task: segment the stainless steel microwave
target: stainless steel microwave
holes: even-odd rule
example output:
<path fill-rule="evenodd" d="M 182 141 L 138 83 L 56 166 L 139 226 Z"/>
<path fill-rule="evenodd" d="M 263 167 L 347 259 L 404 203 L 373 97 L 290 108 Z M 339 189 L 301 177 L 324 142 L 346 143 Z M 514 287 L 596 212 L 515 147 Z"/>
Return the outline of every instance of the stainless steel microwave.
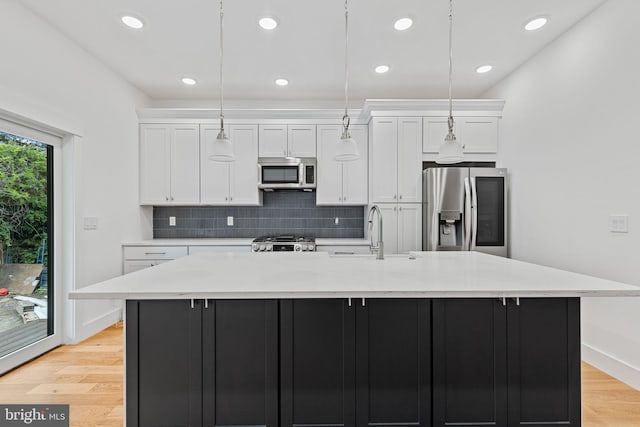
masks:
<path fill-rule="evenodd" d="M 263 189 L 316 189 L 316 159 L 312 158 L 258 158 L 258 165 L 259 180 L 258 188 Z"/>

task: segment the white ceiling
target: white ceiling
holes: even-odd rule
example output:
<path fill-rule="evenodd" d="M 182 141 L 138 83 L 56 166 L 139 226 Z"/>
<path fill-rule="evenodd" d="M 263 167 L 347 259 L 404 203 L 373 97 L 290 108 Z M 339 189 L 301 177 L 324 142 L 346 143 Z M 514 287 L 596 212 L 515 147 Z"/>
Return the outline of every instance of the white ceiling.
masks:
<path fill-rule="evenodd" d="M 219 1 L 213 0 L 21 0 L 25 5 L 156 101 L 177 100 L 195 103 L 218 98 Z M 343 102 L 344 44 L 344 0 L 225 0 L 225 99 L 236 100 L 332 103 L 337 107 Z M 448 0 L 350 0 L 350 104 L 358 107 L 364 98 L 447 98 L 448 68 Z M 477 97 L 606 0 L 454 0 L 454 98 Z M 118 18 L 126 12 L 141 17 L 147 25 L 140 31 L 132 31 L 122 25 Z M 529 19 L 539 15 L 549 16 L 549 24 L 537 32 L 527 32 L 522 28 Z M 257 26 L 258 19 L 266 15 L 275 17 L 281 25 L 269 33 Z M 411 16 L 415 25 L 404 33 L 392 29 L 395 18 Z M 488 63 L 494 66 L 494 71 L 483 75 L 475 73 L 475 67 Z M 385 75 L 374 74 L 373 67 L 387 63 L 392 69 Z M 179 81 L 184 75 L 197 79 L 198 85 L 189 88 Z M 289 87 L 277 87 L 272 82 L 280 76 L 290 80 Z"/>

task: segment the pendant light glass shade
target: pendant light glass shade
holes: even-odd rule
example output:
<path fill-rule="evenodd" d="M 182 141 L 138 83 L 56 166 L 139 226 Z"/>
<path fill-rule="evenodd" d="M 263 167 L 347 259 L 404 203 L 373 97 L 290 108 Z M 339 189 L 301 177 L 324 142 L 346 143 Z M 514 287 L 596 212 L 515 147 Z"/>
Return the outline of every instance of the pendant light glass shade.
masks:
<path fill-rule="evenodd" d="M 225 133 L 224 124 L 223 95 L 223 62 L 224 58 L 223 41 L 223 20 L 224 16 L 223 5 L 223 1 L 220 0 L 220 47 L 219 51 L 220 67 L 220 78 L 219 82 L 220 98 L 220 130 L 213 144 L 211 153 L 208 158 L 210 161 L 219 162 L 234 162 L 235 160 L 232 143 Z"/>
<path fill-rule="evenodd" d="M 439 148 L 439 154 L 436 163 L 441 164 L 454 164 L 459 163 L 464 161 L 464 156 L 463 149 L 462 145 L 458 142 L 454 134 L 451 131 L 445 138 L 444 142 Z"/>
<path fill-rule="evenodd" d="M 209 157 L 209 160 L 217 162 L 231 162 L 235 161 L 235 157 L 230 139 L 227 136 L 223 129 L 218 134 L 213 144 L 212 149 L 212 153 Z"/>
<path fill-rule="evenodd" d="M 345 7 L 345 87 L 345 104 L 344 115 L 342 119 L 343 123 L 343 129 L 341 137 L 337 144 L 334 159 L 339 162 L 348 162 L 358 160 L 360 156 L 357 143 L 351 136 L 349 132 L 350 119 L 348 113 L 348 29 L 348 0 L 345 0 L 344 9 Z"/>
<path fill-rule="evenodd" d="M 439 152 L 435 163 L 442 164 L 456 164 L 464 161 L 463 145 L 458 141 L 453 131 L 454 127 L 454 122 L 452 110 L 452 73 L 453 69 L 452 62 L 452 39 L 453 13 L 452 0 L 450 0 L 449 23 L 449 107 L 448 132 L 443 143 L 439 148 Z"/>
<path fill-rule="evenodd" d="M 351 136 L 348 130 L 348 128 L 344 128 L 342 135 L 340 139 L 337 143 L 337 146 L 335 152 L 335 160 L 342 162 L 346 162 L 358 160 L 360 156 L 358 148 L 357 143 Z"/>

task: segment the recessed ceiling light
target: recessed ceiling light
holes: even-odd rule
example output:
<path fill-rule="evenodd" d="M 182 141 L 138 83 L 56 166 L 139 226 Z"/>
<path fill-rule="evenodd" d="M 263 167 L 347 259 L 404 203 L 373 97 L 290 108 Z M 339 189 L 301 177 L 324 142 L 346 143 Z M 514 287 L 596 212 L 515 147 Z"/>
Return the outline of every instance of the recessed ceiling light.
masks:
<path fill-rule="evenodd" d="M 399 31 L 403 31 L 409 29 L 413 24 L 413 22 L 411 18 L 405 17 L 406 18 L 401 18 L 397 20 L 394 24 L 394 28 Z"/>
<path fill-rule="evenodd" d="M 125 15 L 121 17 L 121 21 L 127 26 L 133 29 L 140 29 L 144 27 L 144 24 L 140 19 L 133 16 L 127 15 Z"/>
<path fill-rule="evenodd" d="M 272 18 L 268 17 L 264 17 L 259 20 L 259 24 L 263 29 L 268 30 L 272 30 L 276 28 L 278 24 L 276 20 Z"/>
<path fill-rule="evenodd" d="M 275 84 L 279 86 L 287 86 L 289 83 L 290 82 L 286 79 L 282 78 L 279 78 L 275 80 Z"/>
<path fill-rule="evenodd" d="M 539 29 L 543 27 L 548 22 L 547 18 L 543 17 L 539 17 L 529 21 L 525 26 L 526 31 L 534 31 Z"/>
<path fill-rule="evenodd" d="M 197 83 L 195 79 L 187 77 L 185 77 L 181 79 L 182 83 L 186 84 L 184 85 L 192 86 L 196 84 Z"/>
<path fill-rule="evenodd" d="M 375 68 L 375 72 L 379 74 L 383 74 L 389 71 L 390 67 L 387 65 L 380 65 L 376 67 Z"/>
<path fill-rule="evenodd" d="M 492 70 L 494 68 L 490 65 L 484 65 L 476 68 L 476 72 L 480 74 L 483 74 L 488 72 Z"/>

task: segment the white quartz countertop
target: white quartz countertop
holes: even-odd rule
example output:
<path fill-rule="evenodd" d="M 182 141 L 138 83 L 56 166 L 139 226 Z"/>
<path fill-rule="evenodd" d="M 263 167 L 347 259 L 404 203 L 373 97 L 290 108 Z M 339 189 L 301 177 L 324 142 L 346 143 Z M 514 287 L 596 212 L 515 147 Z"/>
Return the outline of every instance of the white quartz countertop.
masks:
<path fill-rule="evenodd" d="M 424 298 L 501 297 L 571 297 L 640 296 L 639 287 L 476 252 L 418 252 L 408 256 L 388 256 L 384 261 L 362 255 L 330 256 L 326 253 L 281 253 L 244 253 L 198 254 L 182 258 L 79 289 L 68 294 L 71 299 L 242 299 L 269 298 Z"/>
<path fill-rule="evenodd" d="M 201 238 L 189 239 L 167 238 L 165 239 L 155 239 L 136 241 L 123 242 L 122 246 L 251 246 L 253 238 Z"/>
<path fill-rule="evenodd" d="M 168 239 L 157 239 L 123 242 L 123 246 L 250 246 L 252 242 L 253 238 L 208 238 L 186 239 L 166 238 Z M 325 246 L 367 246 L 370 244 L 369 240 L 354 238 L 317 238 L 315 244 Z"/>

